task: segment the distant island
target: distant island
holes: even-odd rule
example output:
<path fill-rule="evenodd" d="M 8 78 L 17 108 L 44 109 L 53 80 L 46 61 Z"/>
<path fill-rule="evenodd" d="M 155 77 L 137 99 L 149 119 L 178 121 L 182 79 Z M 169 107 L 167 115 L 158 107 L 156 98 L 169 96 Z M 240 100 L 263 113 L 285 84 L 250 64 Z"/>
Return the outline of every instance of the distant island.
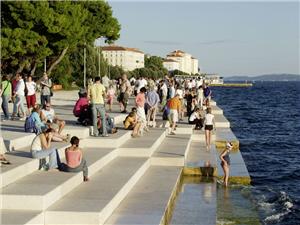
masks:
<path fill-rule="evenodd" d="M 265 74 L 267 75 L 251 76 L 236 76 L 224 77 L 224 81 L 251 81 L 249 82 L 258 81 L 300 81 L 300 75 L 294 74 Z"/>

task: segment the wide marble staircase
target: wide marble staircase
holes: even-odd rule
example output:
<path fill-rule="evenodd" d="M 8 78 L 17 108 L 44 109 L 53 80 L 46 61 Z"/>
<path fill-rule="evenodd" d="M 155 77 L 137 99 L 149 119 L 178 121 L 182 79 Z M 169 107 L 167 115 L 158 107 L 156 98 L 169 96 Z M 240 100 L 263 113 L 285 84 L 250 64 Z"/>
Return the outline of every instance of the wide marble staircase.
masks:
<path fill-rule="evenodd" d="M 57 224 L 80 224 L 84 225 L 93 224 L 169 224 L 171 211 L 174 200 L 178 194 L 178 186 L 183 174 L 196 175 L 209 175 L 220 176 L 221 174 L 218 168 L 218 150 L 213 146 L 210 152 L 205 152 L 204 131 L 193 131 L 193 127 L 184 123 L 178 125 L 175 135 L 168 135 L 168 124 L 160 120 L 157 128 L 152 128 L 140 138 L 131 138 L 130 131 L 119 129 L 117 133 L 106 137 L 90 137 L 90 128 L 75 124 L 75 119 L 72 115 L 71 105 L 64 106 L 60 105 L 55 107 L 59 116 L 67 120 L 67 126 L 63 132 L 78 136 L 81 140 L 80 145 L 84 151 L 84 156 L 88 164 L 90 182 L 83 182 L 82 173 L 69 173 L 54 171 L 47 172 L 38 170 L 39 160 L 30 158 L 30 147 L 34 134 L 23 133 L 23 121 L 7 121 L 1 124 L 1 136 L 8 151 L 6 156 L 13 164 L 1 166 L 0 183 L 1 192 L 0 197 L 1 224 Z M 238 141 L 230 129 L 230 124 L 223 115 L 221 109 L 214 105 L 213 110 L 217 120 L 217 132 L 212 138 L 217 142 L 223 142 L 230 139 L 238 145 Z M 64 150 L 68 143 L 52 143 L 59 151 L 62 161 L 64 161 Z M 116 124 L 120 127 L 126 115 L 112 112 Z M 240 176 L 246 170 L 241 171 L 240 155 L 236 157 L 238 170 L 236 176 Z"/>

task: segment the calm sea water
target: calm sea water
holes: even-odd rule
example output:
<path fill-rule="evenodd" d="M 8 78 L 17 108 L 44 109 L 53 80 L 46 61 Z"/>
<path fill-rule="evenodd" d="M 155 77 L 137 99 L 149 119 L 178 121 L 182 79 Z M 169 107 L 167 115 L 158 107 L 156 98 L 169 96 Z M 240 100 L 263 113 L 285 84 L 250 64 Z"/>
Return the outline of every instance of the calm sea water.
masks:
<path fill-rule="evenodd" d="M 300 225 L 300 82 L 257 82 L 253 87 L 245 88 L 213 87 L 213 96 L 219 106 L 223 109 L 224 114 L 231 123 L 231 128 L 240 141 L 240 148 L 252 180 L 251 195 L 248 196 L 255 205 L 259 213 L 262 224 Z"/>

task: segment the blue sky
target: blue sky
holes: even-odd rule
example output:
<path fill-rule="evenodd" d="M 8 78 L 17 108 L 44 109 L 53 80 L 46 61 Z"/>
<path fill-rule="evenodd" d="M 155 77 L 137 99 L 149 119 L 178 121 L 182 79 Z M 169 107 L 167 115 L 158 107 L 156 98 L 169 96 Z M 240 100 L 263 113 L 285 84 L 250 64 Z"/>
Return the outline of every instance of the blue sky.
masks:
<path fill-rule="evenodd" d="M 294 73 L 299 74 L 299 2 L 203 2 L 199 1 L 187 2 L 175 2 L 163 1 L 146 2 L 108 1 L 112 7 L 114 16 L 118 19 L 122 27 L 120 39 L 115 44 L 131 47 L 135 47 L 147 53 L 164 57 L 168 52 L 178 49 L 188 52 L 198 59 L 202 72 L 218 73 L 224 76 L 241 75 L 256 75 L 272 73 Z"/>

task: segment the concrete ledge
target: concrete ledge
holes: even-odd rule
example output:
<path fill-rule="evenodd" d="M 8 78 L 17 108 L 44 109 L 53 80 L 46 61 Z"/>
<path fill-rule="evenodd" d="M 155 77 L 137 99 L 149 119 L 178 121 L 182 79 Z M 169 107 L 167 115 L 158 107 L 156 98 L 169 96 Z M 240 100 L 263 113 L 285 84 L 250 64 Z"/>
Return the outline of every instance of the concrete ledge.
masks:
<path fill-rule="evenodd" d="M 1 218 L 1 225 L 44 225 L 44 213 L 40 211 L 26 210 L 0 210 Z"/>
<path fill-rule="evenodd" d="M 214 115 L 215 117 L 216 128 L 218 129 L 219 128 L 230 128 L 230 124 L 229 122 L 224 115 L 218 114 L 220 115 Z"/>
<path fill-rule="evenodd" d="M 202 128 L 202 130 L 193 130 L 193 132 L 191 136 L 192 141 L 196 141 L 197 142 L 202 141 L 200 142 L 205 142 L 205 131 L 203 129 L 205 128 Z M 213 131 L 211 138 L 212 143 L 214 140 L 215 142 L 216 137 L 215 133 Z"/>
<path fill-rule="evenodd" d="M 184 134 L 177 134 L 179 135 L 170 136 L 172 135 L 167 136 L 160 146 L 158 148 L 151 157 L 151 165 L 170 166 L 184 166 L 185 160 L 187 156 L 188 152 L 190 148 L 191 139 L 190 135 Z"/>
<path fill-rule="evenodd" d="M 216 105 L 212 105 L 211 107 L 212 111 L 212 114 L 217 115 L 222 115 L 223 114 L 223 110 Z"/>
<path fill-rule="evenodd" d="M 31 158 L 30 148 L 29 146 L 24 148 L 23 148 L 18 151 L 14 151 L 6 154 L 6 157 L 13 163 L 11 164 L 1 168 L 0 178 L 1 182 L 0 184 L 0 188 L 2 188 L 34 172 L 38 170 L 39 165 L 39 161 L 40 160 Z M 64 143 L 59 143 L 55 142 L 51 145 L 58 149 L 59 154 L 64 157 L 64 149 L 70 144 Z"/>
<path fill-rule="evenodd" d="M 119 148 L 119 155 L 122 156 L 128 156 L 133 157 L 131 156 L 138 157 L 150 157 L 153 153 L 166 137 L 166 130 L 164 129 L 154 128 L 149 130 L 149 132 L 144 134 L 144 136 L 137 138 L 133 138 L 128 141 L 120 147 Z"/>
<path fill-rule="evenodd" d="M 218 175 L 216 167 L 212 167 L 208 166 L 208 167 L 203 166 L 201 167 L 184 167 L 183 172 L 184 175 L 187 176 L 199 176 L 214 177 Z"/>
<path fill-rule="evenodd" d="M 28 144 L 32 143 L 33 140 L 36 135 L 32 133 L 23 133 L 9 132 L 5 132 L 6 134 L 5 136 L 9 136 L 7 140 L 4 136 L 4 141 L 6 147 L 8 151 L 12 151 L 17 150 L 24 147 L 28 146 Z M 3 131 L 2 133 L 4 133 Z"/>
<path fill-rule="evenodd" d="M 137 224 L 165 224 L 167 220 L 167 216 L 170 214 L 169 211 L 170 204 L 174 198 L 174 191 L 177 192 L 177 185 L 181 176 L 182 167 L 151 166 L 143 176 L 141 179 L 129 193 L 119 206 L 108 219 L 105 224 L 109 225 L 116 224 L 126 224 L 130 225 Z"/>
<path fill-rule="evenodd" d="M 63 131 L 62 133 L 66 134 L 70 134 L 72 136 L 76 136 L 81 139 L 89 137 L 89 129 L 87 127 L 73 126 L 66 126 Z"/>
<path fill-rule="evenodd" d="M 2 209 L 21 209 L 25 210 L 29 208 L 33 210 L 44 210 L 56 201 L 72 190 L 77 186 L 83 182 L 82 173 L 78 173 L 48 172 L 38 171 L 28 176 L 23 178 L 13 184 L 1 189 Z M 95 149 L 85 150 L 85 157 L 89 166 L 89 174 L 92 175 L 107 164 L 117 156 L 117 150 L 107 149 L 105 150 Z"/>
<path fill-rule="evenodd" d="M 53 225 L 64 224 L 103 224 L 104 222 L 111 214 L 138 181 L 148 168 L 150 164 L 149 160 L 142 158 L 138 158 L 121 157 L 116 159 L 101 171 L 96 174 L 89 182 L 80 186 L 71 193 L 49 208 L 45 214 L 45 224 Z M 80 204 L 78 204 L 78 197 L 80 200 Z"/>
<path fill-rule="evenodd" d="M 225 149 L 226 147 L 226 142 L 231 141 L 233 145 L 233 150 L 238 150 L 239 148 L 239 141 L 235 135 L 230 128 L 218 128 L 216 131 L 216 138 L 215 142 L 216 148 L 221 149 Z"/>
<path fill-rule="evenodd" d="M 131 131 L 119 129 L 117 133 L 113 134 L 110 134 L 109 137 L 104 137 L 98 136 L 100 137 L 94 137 L 90 136 L 90 137 L 84 139 L 80 142 L 81 146 L 86 147 L 93 147 L 98 146 L 102 148 L 117 148 L 124 144 L 126 142 L 131 139 Z"/>

